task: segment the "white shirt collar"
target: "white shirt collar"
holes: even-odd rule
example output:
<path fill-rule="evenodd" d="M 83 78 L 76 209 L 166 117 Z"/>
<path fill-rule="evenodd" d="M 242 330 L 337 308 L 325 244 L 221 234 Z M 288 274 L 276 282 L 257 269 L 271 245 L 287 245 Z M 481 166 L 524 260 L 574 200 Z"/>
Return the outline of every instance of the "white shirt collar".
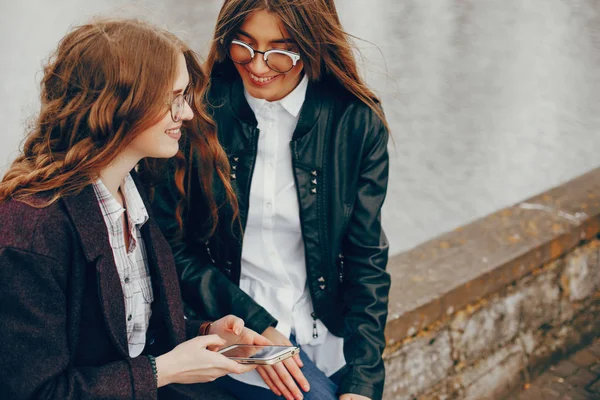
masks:
<path fill-rule="evenodd" d="M 268 102 L 263 99 L 253 98 L 244 88 L 244 95 L 253 112 L 256 114 L 258 110 L 268 103 L 281 105 L 289 114 L 296 118 L 299 114 L 305 99 L 308 85 L 308 78 L 305 74 L 295 89 L 282 99 L 274 102 Z"/>

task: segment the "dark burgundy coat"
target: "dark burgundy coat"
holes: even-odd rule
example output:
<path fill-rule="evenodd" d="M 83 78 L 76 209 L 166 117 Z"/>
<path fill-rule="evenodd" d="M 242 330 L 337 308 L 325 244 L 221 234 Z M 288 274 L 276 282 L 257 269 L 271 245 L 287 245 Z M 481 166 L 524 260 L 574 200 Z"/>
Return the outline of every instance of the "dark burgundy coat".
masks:
<path fill-rule="evenodd" d="M 129 358 L 126 334 L 125 311 L 121 286 L 104 221 L 91 184 L 78 195 L 66 197 L 45 208 L 35 208 L 18 201 L 11 200 L 0 203 L 0 397 L 7 399 L 153 399 L 158 396 L 150 363 L 146 357 Z M 197 333 L 200 322 L 184 320 L 178 280 L 170 248 L 151 216 L 141 231 L 145 241 L 155 294 L 152 328 L 148 337 L 147 351 L 158 355 Z"/>

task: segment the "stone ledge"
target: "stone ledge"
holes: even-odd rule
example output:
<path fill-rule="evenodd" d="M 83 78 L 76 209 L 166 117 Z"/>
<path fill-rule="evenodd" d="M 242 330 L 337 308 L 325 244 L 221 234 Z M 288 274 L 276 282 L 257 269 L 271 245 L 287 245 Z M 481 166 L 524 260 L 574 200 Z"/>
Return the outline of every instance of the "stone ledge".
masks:
<path fill-rule="evenodd" d="M 600 334 L 600 238 L 581 244 L 565 256 L 537 268 L 525 277 L 493 294 L 461 309 L 387 350 L 385 361 L 387 367 L 385 400 L 436 399 L 506 399 L 505 395 L 537 375 L 551 363 L 591 341 Z"/>
<path fill-rule="evenodd" d="M 508 286 L 513 285 L 523 277 L 570 252 L 581 242 L 593 239 L 600 231 L 600 167 L 571 181 L 525 201 L 490 215 L 391 258 L 387 268 L 392 278 L 388 323 L 386 329 L 387 346 L 386 357 L 395 351 L 404 340 L 428 330 L 458 311 L 468 307 Z"/>

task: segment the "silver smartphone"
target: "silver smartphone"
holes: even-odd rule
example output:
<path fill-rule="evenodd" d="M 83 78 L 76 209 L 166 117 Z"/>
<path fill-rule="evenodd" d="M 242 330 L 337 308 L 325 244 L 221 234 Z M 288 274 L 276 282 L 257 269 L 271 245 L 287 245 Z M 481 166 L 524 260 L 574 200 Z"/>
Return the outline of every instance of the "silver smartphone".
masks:
<path fill-rule="evenodd" d="M 295 355 L 299 353 L 299 348 L 295 346 L 282 346 L 270 345 L 272 346 L 255 345 L 235 344 L 220 350 L 219 353 L 239 363 L 246 364 L 250 364 L 269 365 L 277 363 Z"/>

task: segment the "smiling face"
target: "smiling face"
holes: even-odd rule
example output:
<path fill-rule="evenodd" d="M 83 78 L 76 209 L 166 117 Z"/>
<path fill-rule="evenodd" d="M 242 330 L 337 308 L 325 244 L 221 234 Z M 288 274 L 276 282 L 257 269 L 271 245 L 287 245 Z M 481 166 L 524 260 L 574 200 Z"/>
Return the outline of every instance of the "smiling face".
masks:
<path fill-rule="evenodd" d="M 145 157 L 162 158 L 166 158 L 174 156 L 177 152 L 179 148 L 178 142 L 181 136 L 180 129 L 183 121 L 189 120 L 193 118 L 193 112 L 187 102 L 184 102 L 181 119 L 177 122 L 173 122 L 170 109 L 170 103 L 176 96 L 185 92 L 189 84 L 189 76 L 186 64 L 185 57 L 179 53 L 176 79 L 173 85 L 173 90 L 170 97 L 166 97 L 164 107 L 165 113 L 157 123 L 142 132 L 131 142 L 126 151 L 136 158 L 140 159 Z"/>
<path fill-rule="evenodd" d="M 256 53 L 252 61 L 244 65 L 233 63 L 240 75 L 245 88 L 252 97 L 273 101 L 279 100 L 290 94 L 299 83 L 303 75 L 303 64 L 300 59 L 290 71 L 283 73 L 279 73 L 271 69 L 265 62 L 262 54 Z M 274 14 L 261 10 L 252 13 L 247 17 L 234 38 L 243 41 L 256 50 L 263 51 L 278 49 L 298 52 L 297 48 L 278 17 Z"/>

